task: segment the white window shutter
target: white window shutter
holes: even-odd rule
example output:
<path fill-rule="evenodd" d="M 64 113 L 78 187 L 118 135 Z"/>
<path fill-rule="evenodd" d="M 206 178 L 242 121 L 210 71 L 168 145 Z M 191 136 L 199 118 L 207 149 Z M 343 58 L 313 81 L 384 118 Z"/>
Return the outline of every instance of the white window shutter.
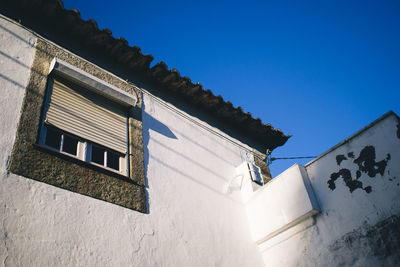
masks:
<path fill-rule="evenodd" d="M 46 115 L 46 123 L 54 126 L 77 136 L 119 152 L 125 154 L 127 150 L 127 109 L 102 96 L 84 88 L 70 84 L 61 79 L 59 80 L 53 80 L 52 90 L 48 108 Z"/>

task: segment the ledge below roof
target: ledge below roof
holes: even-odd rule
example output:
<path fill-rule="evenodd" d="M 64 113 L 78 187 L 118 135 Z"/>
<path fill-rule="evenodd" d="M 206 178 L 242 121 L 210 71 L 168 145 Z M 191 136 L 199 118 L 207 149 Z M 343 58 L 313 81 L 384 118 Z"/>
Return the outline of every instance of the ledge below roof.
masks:
<path fill-rule="evenodd" d="M 220 95 L 216 96 L 208 89 L 206 91 L 200 83 L 193 84 L 188 76 L 182 77 L 176 69 L 169 69 L 163 61 L 150 68 L 150 64 L 153 58 L 150 54 L 143 55 L 139 47 L 135 46 L 131 47 L 125 39 L 121 37 L 117 39 L 112 36 L 112 32 L 107 29 L 100 30 L 95 21 L 91 19 L 84 21 L 76 9 L 66 10 L 63 5 L 62 1 L 56 0 L 6 0 L 7 4 L 1 5 L 0 10 L 29 28 L 48 38 L 49 32 L 51 36 L 62 36 L 62 38 L 72 38 L 79 41 L 79 45 L 91 50 L 95 50 L 99 54 L 107 57 L 131 73 L 147 81 L 152 81 L 166 91 L 181 97 L 191 104 L 207 112 L 221 121 L 238 130 L 266 150 L 272 150 L 286 142 L 290 136 L 284 135 L 282 131 L 274 128 L 269 124 L 263 124 L 259 118 L 253 118 L 250 113 L 244 113 L 241 107 L 234 107 L 231 102 L 225 101 Z M 47 32 L 42 31 L 45 24 Z"/>

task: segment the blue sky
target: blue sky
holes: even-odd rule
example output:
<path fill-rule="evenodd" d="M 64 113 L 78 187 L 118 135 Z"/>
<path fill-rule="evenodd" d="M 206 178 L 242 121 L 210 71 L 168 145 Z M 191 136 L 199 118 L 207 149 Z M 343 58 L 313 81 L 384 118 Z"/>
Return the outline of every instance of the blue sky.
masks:
<path fill-rule="evenodd" d="M 132 45 L 139 46 L 144 54 L 151 54 L 154 58 L 153 65 L 162 60 L 171 68 L 175 68 L 184 76 L 189 76 L 193 82 L 199 82 L 206 88 L 211 90 L 257 117 L 293 136 L 284 146 L 273 151 L 272 157 L 317 156 L 390 110 L 400 115 L 400 1 L 217 1 L 126 1 L 63 0 L 65 8 L 78 8 L 84 20 L 91 18 L 97 21 L 100 29 L 109 28 L 115 37 L 124 37 Z M 276 160 L 270 167 L 274 177 L 295 163 L 305 164 L 309 160 Z"/>

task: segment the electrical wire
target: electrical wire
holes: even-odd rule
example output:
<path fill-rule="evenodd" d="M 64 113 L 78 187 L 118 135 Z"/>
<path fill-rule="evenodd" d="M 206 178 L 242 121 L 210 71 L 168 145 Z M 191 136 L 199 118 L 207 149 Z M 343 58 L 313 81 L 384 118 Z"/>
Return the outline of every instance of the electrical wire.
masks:
<path fill-rule="evenodd" d="M 315 158 L 318 156 L 304 156 L 302 157 L 281 157 L 277 158 L 275 157 L 271 157 L 271 161 L 283 159 L 296 159 L 311 158 Z"/>
<path fill-rule="evenodd" d="M 270 157 L 270 155 L 267 159 L 268 166 L 269 165 L 271 165 L 273 161 L 277 160 L 288 159 L 300 159 L 311 158 L 315 158 L 318 156 L 309 156 L 293 157 Z"/>

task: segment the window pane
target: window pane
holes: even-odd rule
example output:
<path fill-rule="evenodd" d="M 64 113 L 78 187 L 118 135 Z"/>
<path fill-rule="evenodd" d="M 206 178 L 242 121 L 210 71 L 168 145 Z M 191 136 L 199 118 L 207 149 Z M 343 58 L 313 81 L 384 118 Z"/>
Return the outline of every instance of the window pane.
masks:
<path fill-rule="evenodd" d="M 66 152 L 73 155 L 77 155 L 77 150 L 78 140 L 67 135 L 64 135 L 63 147 L 62 151 Z"/>
<path fill-rule="evenodd" d="M 61 133 L 51 128 L 47 128 L 47 132 L 46 137 L 45 144 L 51 147 L 55 148 L 59 150 L 60 149 L 61 139 Z"/>
<path fill-rule="evenodd" d="M 97 147 L 93 145 L 92 148 L 92 162 L 94 162 L 100 164 L 104 166 L 104 154 L 105 150 L 101 148 Z"/>
<path fill-rule="evenodd" d="M 116 154 L 112 152 L 108 151 L 107 154 L 107 167 L 114 169 L 119 171 L 119 155 Z"/>

